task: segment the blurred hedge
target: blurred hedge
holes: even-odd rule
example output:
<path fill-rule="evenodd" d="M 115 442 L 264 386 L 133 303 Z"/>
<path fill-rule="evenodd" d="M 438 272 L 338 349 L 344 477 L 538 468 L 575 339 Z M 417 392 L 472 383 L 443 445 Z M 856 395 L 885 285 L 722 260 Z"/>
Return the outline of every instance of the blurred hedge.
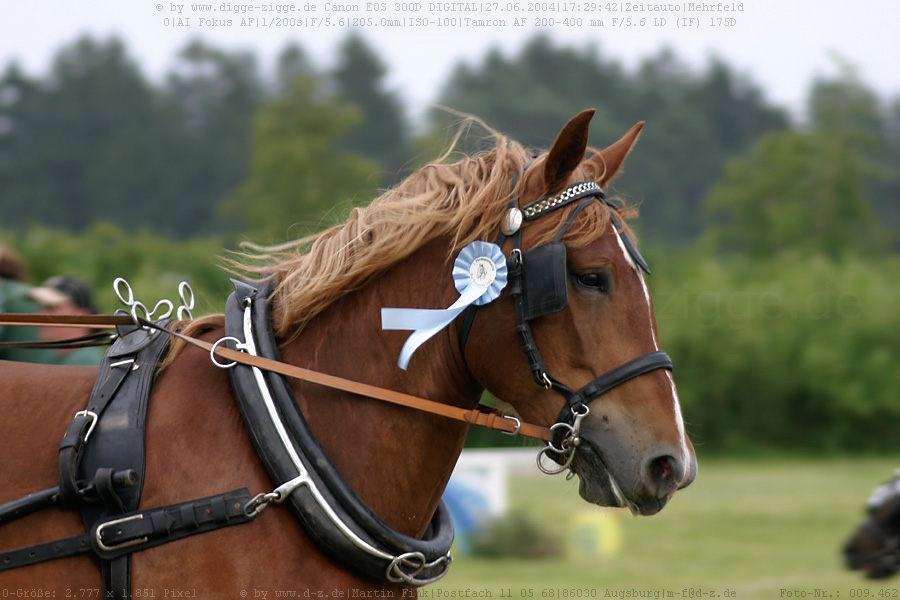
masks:
<path fill-rule="evenodd" d="M 672 356 L 684 414 L 695 442 L 714 448 L 733 450 L 768 447 L 821 451 L 840 450 L 869 451 L 900 450 L 900 371 L 897 367 L 900 350 L 900 288 L 896 281 L 900 268 L 900 258 L 891 255 L 877 260 L 852 258 L 835 261 L 819 256 L 803 258 L 786 255 L 772 260 L 754 262 L 740 259 L 702 258 L 668 260 L 650 277 L 662 346 Z"/>
<path fill-rule="evenodd" d="M 47 278 L 56 275 L 72 275 L 82 278 L 91 286 L 98 311 L 109 313 L 122 306 L 113 292 L 113 282 L 118 277 L 124 277 L 131 285 L 136 297 L 151 309 L 159 299 L 167 298 L 177 302 L 178 284 L 184 280 L 190 283 L 195 292 L 196 302 L 195 315 L 222 311 L 229 289 L 228 276 L 218 265 L 218 259 L 227 243 L 224 238 L 215 236 L 184 241 L 178 241 L 145 232 L 129 234 L 108 223 L 93 224 L 84 234 L 75 234 L 35 225 L 19 232 L 0 231 L 0 244 L 7 245 L 23 256 L 29 266 L 31 284 L 39 284 Z"/>

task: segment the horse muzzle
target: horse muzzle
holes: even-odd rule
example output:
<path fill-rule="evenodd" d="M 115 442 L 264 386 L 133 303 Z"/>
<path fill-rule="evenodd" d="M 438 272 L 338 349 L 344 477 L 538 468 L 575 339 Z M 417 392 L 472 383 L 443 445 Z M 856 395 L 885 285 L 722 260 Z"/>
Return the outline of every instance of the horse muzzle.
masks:
<path fill-rule="evenodd" d="M 645 453 L 639 461 L 623 460 L 628 451 L 611 450 L 593 442 L 587 436 L 583 436 L 575 455 L 572 466 L 572 471 L 580 477 L 579 493 L 584 500 L 602 506 L 627 508 L 635 515 L 650 516 L 662 510 L 675 493 L 691 484 L 697 475 L 696 461 L 691 455 L 686 462 L 676 450 L 665 445 L 661 445 Z"/>

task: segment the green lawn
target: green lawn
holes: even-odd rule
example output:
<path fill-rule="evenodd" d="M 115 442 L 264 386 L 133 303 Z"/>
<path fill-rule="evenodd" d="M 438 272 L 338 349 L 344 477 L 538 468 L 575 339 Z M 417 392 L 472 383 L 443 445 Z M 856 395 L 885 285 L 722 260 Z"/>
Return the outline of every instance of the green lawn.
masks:
<path fill-rule="evenodd" d="M 890 477 L 895 468 L 900 468 L 900 458 L 771 459 L 759 461 L 700 458 L 699 476 L 691 487 L 677 494 L 669 506 L 656 516 L 635 518 L 616 510 L 622 543 L 617 554 L 603 557 L 565 557 L 538 559 L 487 559 L 459 555 L 444 580 L 422 590 L 421 596 L 435 598 L 461 597 L 478 593 L 496 598 L 688 598 L 731 597 L 743 599 L 806 598 L 898 598 L 899 577 L 875 584 L 844 568 L 839 548 L 861 518 L 864 502 L 875 485 Z M 535 470 L 535 475 L 514 477 L 510 483 L 510 505 L 565 540 L 571 515 L 587 511 L 602 511 L 583 502 L 577 495 L 577 481 L 542 475 Z"/>

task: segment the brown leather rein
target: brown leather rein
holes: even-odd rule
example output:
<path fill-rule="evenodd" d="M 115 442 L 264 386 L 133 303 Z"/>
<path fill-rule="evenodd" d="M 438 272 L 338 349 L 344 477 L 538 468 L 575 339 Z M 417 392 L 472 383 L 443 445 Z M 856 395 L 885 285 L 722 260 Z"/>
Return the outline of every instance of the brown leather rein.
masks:
<path fill-rule="evenodd" d="M 481 404 L 476 409 L 466 409 L 443 404 L 423 398 L 310 370 L 304 368 L 230 349 L 218 343 L 211 343 L 170 330 L 138 316 L 137 325 L 161 331 L 210 353 L 210 357 L 217 356 L 222 359 L 273 372 L 319 385 L 419 410 L 510 434 L 517 434 L 549 442 L 553 436 L 551 429 L 523 422 L 517 418 L 500 413 L 491 407 Z M 135 319 L 130 315 L 59 315 L 0 313 L 0 325 L 111 328 L 121 325 L 135 325 Z M 224 365 L 212 359 L 219 367 Z"/>

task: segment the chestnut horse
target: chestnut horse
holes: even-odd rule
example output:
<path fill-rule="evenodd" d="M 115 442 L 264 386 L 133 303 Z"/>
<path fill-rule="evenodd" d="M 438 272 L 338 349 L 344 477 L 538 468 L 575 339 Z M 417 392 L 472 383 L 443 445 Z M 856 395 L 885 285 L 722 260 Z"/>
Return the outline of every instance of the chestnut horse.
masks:
<path fill-rule="evenodd" d="M 236 259 L 247 265 L 266 264 L 254 270 L 275 286 L 268 302 L 282 362 L 463 408 L 474 408 L 485 389 L 512 406 L 520 419 L 545 427 L 559 421 L 563 432 L 549 457 L 567 464 L 580 479 L 580 495 L 591 504 L 628 507 L 637 514 L 653 515 L 697 475 L 696 457 L 686 434 L 668 358 L 660 351 L 652 305 L 639 256 L 627 235 L 627 210 L 602 201 L 603 190 L 620 170 L 643 124 L 600 152 L 586 148 L 592 110 L 582 112 L 565 125 L 547 153 L 538 157 L 495 131 L 491 151 L 453 163 L 445 158 L 420 170 L 364 208 L 354 210 L 347 222 L 296 244 L 273 248 L 254 247 Z M 362 501 L 390 527 L 405 536 L 425 536 L 466 437 L 467 424 L 291 378 L 289 384 L 300 411 L 331 460 Z M 409 590 L 356 573 L 321 551 L 287 508 L 274 505 L 251 521 L 136 552 L 132 559 L 133 596 L 234 598 L 294 591 L 412 594 Z M 255 494 L 274 488 L 243 424 L 228 375 L 193 347 L 175 347 L 157 376 L 149 401 L 142 508 L 164 506 L 245 486 Z M 98 373 L 96 368 L 0 363 L 0 504 L 57 484 L 59 442 L 74 414 L 83 410 Z M 417 349 L 405 370 L 396 363 L 408 333 L 383 329 L 379 311 L 384 307 L 445 308 L 460 296 L 449 276 L 455 255 L 474 241 L 499 239 L 505 257 L 550 244 L 557 237 L 564 259 L 550 275 L 568 295 L 566 303 L 526 322 L 533 349 L 524 353 L 512 285 L 494 300 L 452 321 Z M 100 588 L 98 565 L 87 553 L 0 572 L 0 590 L 55 591 L 58 598 Z M 85 533 L 77 512 L 56 507 L 0 525 L 0 552 Z M 185 331 L 211 342 L 224 338 L 222 316 L 211 316 L 189 323 Z M 518 207 L 536 206 L 540 219 L 521 218 Z M 646 356 L 654 361 L 646 370 L 634 365 Z M 616 375 L 613 385 L 603 386 L 608 373 Z"/>

